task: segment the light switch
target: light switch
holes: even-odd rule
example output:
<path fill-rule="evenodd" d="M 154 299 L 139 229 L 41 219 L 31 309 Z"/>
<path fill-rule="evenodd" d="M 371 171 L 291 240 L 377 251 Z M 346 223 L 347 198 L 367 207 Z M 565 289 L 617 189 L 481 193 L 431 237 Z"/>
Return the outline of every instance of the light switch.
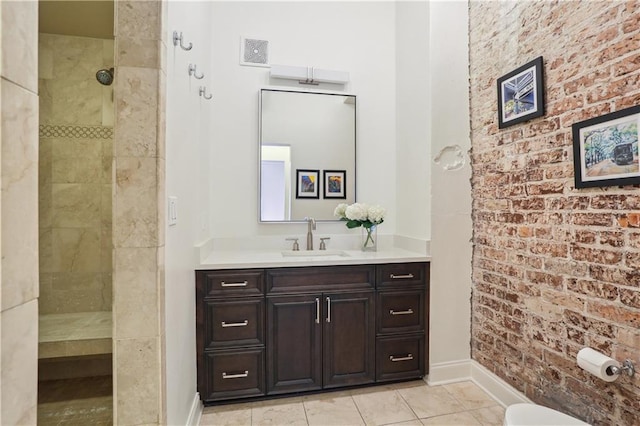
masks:
<path fill-rule="evenodd" d="M 173 196 L 169 196 L 168 199 L 168 224 L 169 226 L 173 226 L 177 224 L 177 197 Z"/>

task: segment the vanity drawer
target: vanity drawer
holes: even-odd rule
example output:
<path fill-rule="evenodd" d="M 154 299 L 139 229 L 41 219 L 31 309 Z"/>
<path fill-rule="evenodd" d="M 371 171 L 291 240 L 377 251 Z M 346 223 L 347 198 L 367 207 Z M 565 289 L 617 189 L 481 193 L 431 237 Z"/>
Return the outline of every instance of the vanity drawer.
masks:
<path fill-rule="evenodd" d="M 269 269 L 266 274 L 267 295 L 277 294 L 314 292 L 321 291 L 325 292 L 330 291 L 369 290 L 375 287 L 375 270 L 373 266 L 365 265 L 357 265 L 353 266 L 311 267 Z"/>
<path fill-rule="evenodd" d="M 378 338 L 376 350 L 377 359 L 376 364 L 376 381 L 383 381 L 413 378 L 418 378 L 424 376 L 424 335 L 420 335 L 397 337 L 384 337 Z"/>
<path fill-rule="evenodd" d="M 205 349 L 233 346 L 259 345 L 264 343 L 264 299 L 260 298 L 251 299 L 216 301 L 205 301 L 205 311 L 207 328 L 204 341 Z"/>
<path fill-rule="evenodd" d="M 377 333 L 401 333 L 421 331 L 424 330 L 424 308 L 425 292 L 419 289 L 394 292 L 390 291 L 379 292 L 377 304 Z"/>
<path fill-rule="evenodd" d="M 228 271 L 199 271 L 197 279 L 202 280 L 204 288 L 204 297 L 220 297 L 239 296 L 264 295 L 264 274 L 262 270 L 230 270 Z"/>
<path fill-rule="evenodd" d="M 205 369 L 207 373 L 205 378 L 207 393 L 203 398 L 207 401 L 211 401 L 227 399 L 232 399 L 264 395 L 264 348 L 255 348 L 254 349 L 224 350 L 205 353 Z"/>
<path fill-rule="evenodd" d="M 378 288 L 414 285 L 420 285 L 424 286 L 428 279 L 429 263 L 398 263 L 396 264 L 391 264 L 379 265 L 377 268 L 377 280 Z"/>

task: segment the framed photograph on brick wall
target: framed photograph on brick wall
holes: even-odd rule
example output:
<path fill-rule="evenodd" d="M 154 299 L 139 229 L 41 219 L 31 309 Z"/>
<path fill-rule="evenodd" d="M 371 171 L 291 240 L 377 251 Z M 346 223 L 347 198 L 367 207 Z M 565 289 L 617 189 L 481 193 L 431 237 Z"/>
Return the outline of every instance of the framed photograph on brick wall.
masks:
<path fill-rule="evenodd" d="M 572 124 L 574 159 L 575 188 L 632 185 L 640 184 L 639 140 L 640 106 L 635 106 L 608 114 Z"/>
<path fill-rule="evenodd" d="M 541 56 L 526 64 L 501 77 L 497 80 L 498 100 L 499 129 L 505 128 L 534 118 L 543 116 L 545 113 L 544 98 L 543 75 L 543 58 Z"/>

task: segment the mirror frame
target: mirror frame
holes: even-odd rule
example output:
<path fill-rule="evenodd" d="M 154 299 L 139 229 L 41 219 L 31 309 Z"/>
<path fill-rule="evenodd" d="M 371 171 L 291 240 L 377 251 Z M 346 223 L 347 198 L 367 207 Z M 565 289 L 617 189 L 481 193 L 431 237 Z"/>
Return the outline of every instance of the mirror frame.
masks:
<path fill-rule="evenodd" d="M 276 224 L 299 223 L 305 223 L 304 219 L 296 220 L 297 219 L 287 220 L 272 220 L 266 221 L 262 220 L 261 202 L 262 198 L 262 126 L 262 94 L 264 91 L 277 92 L 283 92 L 326 95 L 341 96 L 350 96 L 354 98 L 354 133 L 353 138 L 354 142 L 353 147 L 354 153 L 353 176 L 353 203 L 357 202 L 357 129 L 358 125 L 357 112 L 357 96 L 353 93 L 319 90 L 306 90 L 297 88 L 277 87 L 264 87 L 259 90 L 258 95 L 259 99 L 258 104 L 258 185 L 258 201 L 257 205 L 258 215 L 258 222 L 261 224 Z M 316 222 L 338 222 L 340 219 L 316 219 Z"/>

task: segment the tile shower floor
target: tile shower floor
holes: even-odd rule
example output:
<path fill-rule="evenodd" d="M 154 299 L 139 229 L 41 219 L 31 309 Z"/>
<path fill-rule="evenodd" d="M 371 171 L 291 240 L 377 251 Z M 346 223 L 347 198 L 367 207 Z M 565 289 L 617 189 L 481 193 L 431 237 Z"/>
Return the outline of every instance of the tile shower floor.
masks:
<path fill-rule="evenodd" d="M 112 393 L 112 376 L 99 376 L 93 377 L 60 380 L 44 381 L 38 383 L 38 421 L 38 426 L 52 426 L 56 425 L 75 426 L 105 426 L 113 424 L 113 417 L 112 406 L 113 402 Z"/>
<path fill-rule="evenodd" d="M 429 387 L 422 379 L 417 381 L 358 389 L 264 401 L 205 407 L 200 422 L 200 426 L 227 425 L 319 425 L 323 426 L 342 425 L 394 425 L 413 426 L 432 425 L 499 426 L 503 424 L 504 408 L 476 385 L 470 381 Z"/>

